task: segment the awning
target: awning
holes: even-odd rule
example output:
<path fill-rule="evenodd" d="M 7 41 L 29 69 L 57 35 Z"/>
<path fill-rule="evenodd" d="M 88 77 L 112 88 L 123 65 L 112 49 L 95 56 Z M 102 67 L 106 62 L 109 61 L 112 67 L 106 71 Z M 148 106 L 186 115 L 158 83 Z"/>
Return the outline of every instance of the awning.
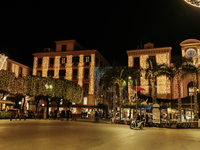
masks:
<path fill-rule="evenodd" d="M 0 104 L 1 103 L 8 105 L 15 105 L 15 103 L 11 101 L 7 100 L 0 100 Z"/>

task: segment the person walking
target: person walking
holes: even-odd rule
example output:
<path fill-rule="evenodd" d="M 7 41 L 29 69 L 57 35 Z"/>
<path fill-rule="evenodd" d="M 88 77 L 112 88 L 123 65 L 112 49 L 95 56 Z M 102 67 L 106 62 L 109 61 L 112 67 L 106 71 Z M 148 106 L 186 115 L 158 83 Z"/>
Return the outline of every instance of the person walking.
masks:
<path fill-rule="evenodd" d="M 94 120 L 94 111 L 92 109 L 90 114 L 91 116 L 91 122 L 95 121 Z"/>
<path fill-rule="evenodd" d="M 61 122 L 65 117 L 65 111 L 63 109 L 61 112 Z"/>
<path fill-rule="evenodd" d="M 68 122 L 69 118 L 70 111 L 68 107 L 66 112 L 67 116 L 67 120 Z"/>

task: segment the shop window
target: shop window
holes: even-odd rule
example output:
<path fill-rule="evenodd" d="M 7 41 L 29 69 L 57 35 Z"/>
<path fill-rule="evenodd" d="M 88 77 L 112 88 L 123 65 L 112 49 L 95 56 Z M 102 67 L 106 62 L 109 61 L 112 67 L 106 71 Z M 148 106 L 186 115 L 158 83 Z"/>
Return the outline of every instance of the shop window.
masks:
<path fill-rule="evenodd" d="M 89 98 L 85 97 L 84 96 L 83 105 L 87 105 L 88 101 L 88 99 Z"/>

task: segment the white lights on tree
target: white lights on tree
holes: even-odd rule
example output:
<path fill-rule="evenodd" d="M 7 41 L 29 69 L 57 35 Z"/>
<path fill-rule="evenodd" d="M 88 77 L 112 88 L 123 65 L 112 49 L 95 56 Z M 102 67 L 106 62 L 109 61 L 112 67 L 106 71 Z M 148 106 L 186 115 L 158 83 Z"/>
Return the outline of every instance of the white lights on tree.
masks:
<path fill-rule="evenodd" d="M 200 0 L 183 0 L 186 2 L 191 5 L 196 7 L 200 7 Z"/>

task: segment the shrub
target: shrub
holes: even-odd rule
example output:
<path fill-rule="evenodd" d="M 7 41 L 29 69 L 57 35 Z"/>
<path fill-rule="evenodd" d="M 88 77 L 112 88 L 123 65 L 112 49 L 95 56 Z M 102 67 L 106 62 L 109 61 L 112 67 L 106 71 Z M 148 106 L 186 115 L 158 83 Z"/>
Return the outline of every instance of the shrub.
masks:
<path fill-rule="evenodd" d="M 10 118 L 10 112 L 8 111 L 0 111 L 0 118 L 2 119 L 6 119 Z"/>

